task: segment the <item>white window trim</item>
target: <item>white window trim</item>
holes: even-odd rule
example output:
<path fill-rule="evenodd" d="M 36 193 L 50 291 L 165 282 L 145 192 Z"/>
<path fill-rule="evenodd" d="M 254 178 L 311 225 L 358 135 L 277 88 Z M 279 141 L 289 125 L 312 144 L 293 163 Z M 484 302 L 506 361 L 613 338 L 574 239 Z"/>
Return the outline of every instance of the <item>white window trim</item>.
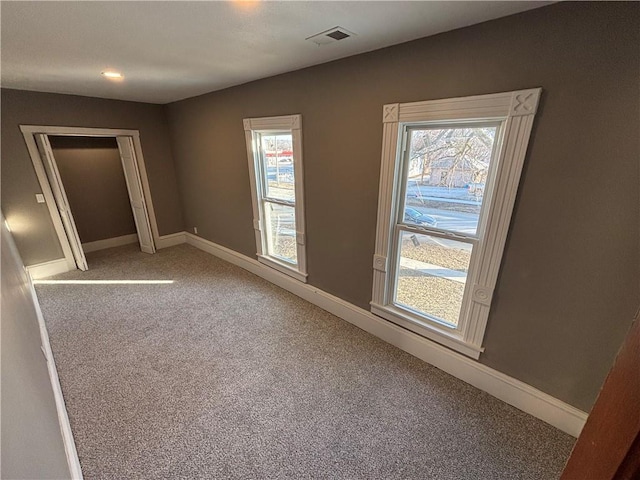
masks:
<path fill-rule="evenodd" d="M 383 105 L 383 144 L 375 252 L 373 262 L 374 273 L 371 309 L 373 313 L 475 359 L 484 351 L 482 345 L 494 289 L 496 284 L 524 160 L 541 90 L 541 88 L 509 92 L 451 99 Z M 500 144 L 494 170 L 495 179 L 491 191 L 485 192 L 485 203 L 489 206 L 481 233 L 470 267 L 460 320 L 457 328 L 442 326 L 434 322 L 420 320 L 394 305 L 389 286 L 393 279 L 395 264 L 392 255 L 394 229 L 400 196 L 398 179 L 402 169 L 402 133 L 407 125 L 455 123 L 467 121 L 496 121 L 503 122 Z"/>
<path fill-rule="evenodd" d="M 301 114 L 293 115 L 243 119 L 244 126 L 250 177 L 253 212 L 253 223 L 255 234 L 258 261 L 265 264 L 302 282 L 307 282 L 305 219 L 304 212 L 302 135 L 302 119 Z M 284 131 L 291 132 L 292 136 L 295 189 L 295 207 L 297 266 L 290 264 L 267 255 L 264 237 L 262 233 L 264 223 L 261 205 L 263 194 L 261 190 L 259 153 L 256 147 L 256 134 Z"/>

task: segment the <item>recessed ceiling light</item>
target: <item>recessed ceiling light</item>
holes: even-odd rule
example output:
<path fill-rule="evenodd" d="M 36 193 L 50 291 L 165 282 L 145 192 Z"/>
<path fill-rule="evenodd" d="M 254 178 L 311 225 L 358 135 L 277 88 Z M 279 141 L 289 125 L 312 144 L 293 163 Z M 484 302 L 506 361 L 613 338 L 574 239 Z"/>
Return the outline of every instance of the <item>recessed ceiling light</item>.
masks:
<path fill-rule="evenodd" d="M 101 72 L 101 75 L 109 79 L 116 80 L 120 80 L 124 78 L 124 76 L 119 72 L 117 72 L 109 70 L 110 71 L 105 71 Z"/>

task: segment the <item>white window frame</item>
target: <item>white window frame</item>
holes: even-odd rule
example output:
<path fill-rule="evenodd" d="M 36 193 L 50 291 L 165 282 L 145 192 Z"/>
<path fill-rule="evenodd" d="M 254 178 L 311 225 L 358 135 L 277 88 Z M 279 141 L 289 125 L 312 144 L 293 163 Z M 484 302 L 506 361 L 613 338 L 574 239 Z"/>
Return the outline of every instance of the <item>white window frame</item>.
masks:
<path fill-rule="evenodd" d="M 383 142 L 375 253 L 373 261 L 373 287 L 371 311 L 375 314 L 475 359 L 484 351 L 482 345 L 494 289 L 496 284 L 523 164 L 541 91 L 538 87 L 533 89 L 485 95 L 419 102 L 389 104 L 383 106 Z M 470 122 L 501 122 L 491 168 L 492 184 L 485 192 L 478 230 L 478 239 L 471 258 L 460 317 L 457 327 L 448 326 L 393 304 L 393 289 L 398 252 L 395 237 L 403 191 L 402 187 L 404 135 L 408 127 L 454 125 Z M 447 234 L 451 239 L 460 240 L 453 234 Z"/>
<path fill-rule="evenodd" d="M 255 234 L 258 261 L 267 265 L 302 282 L 307 282 L 306 247 L 304 204 L 302 139 L 302 118 L 300 114 L 293 115 L 243 119 L 244 126 L 250 177 L 253 212 L 253 223 Z M 293 153 L 295 202 L 291 206 L 290 202 L 274 202 L 295 207 L 297 266 L 268 255 L 265 220 L 262 205 L 265 200 L 272 202 L 272 198 L 266 199 L 264 194 L 261 175 L 262 168 L 262 161 L 257 140 L 259 134 L 280 133 L 291 133 Z"/>

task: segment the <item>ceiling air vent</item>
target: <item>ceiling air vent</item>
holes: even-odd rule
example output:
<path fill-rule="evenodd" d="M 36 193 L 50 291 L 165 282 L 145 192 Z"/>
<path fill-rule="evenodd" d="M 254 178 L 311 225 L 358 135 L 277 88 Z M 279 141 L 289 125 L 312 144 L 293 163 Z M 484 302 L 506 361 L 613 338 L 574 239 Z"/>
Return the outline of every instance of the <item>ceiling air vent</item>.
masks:
<path fill-rule="evenodd" d="M 307 38 L 306 39 L 318 45 L 324 45 L 346 39 L 350 37 L 355 35 L 355 34 L 343 28 L 338 26 Z"/>

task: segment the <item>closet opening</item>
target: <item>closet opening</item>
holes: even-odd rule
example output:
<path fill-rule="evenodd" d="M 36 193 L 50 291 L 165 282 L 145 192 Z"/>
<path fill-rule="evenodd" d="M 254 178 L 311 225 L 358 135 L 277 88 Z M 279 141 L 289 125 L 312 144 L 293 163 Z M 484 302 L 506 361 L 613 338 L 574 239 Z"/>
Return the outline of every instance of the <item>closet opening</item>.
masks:
<path fill-rule="evenodd" d="M 56 127 L 21 126 L 42 190 L 39 201 L 46 203 L 68 264 L 69 269 L 88 270 L 85 253 L 131 243 L 139 243 L 141 251 L 151 254 L 156 252 L 155 241 L 158 237 L 138 131 L 133 131 Z"/>

